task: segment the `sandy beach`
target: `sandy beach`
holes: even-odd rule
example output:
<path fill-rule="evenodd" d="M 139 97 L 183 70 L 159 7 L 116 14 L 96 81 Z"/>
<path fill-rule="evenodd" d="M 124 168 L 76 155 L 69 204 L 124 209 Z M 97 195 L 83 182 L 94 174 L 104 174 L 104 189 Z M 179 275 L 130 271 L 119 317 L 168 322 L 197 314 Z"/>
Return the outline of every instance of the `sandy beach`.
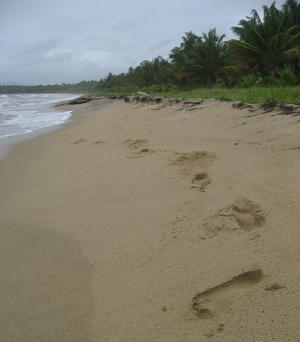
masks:
<path fill-rule="evenodd" d="M 14 145 L 8 155 L 0 161 L 1 300 L 0 341 L 29 341 L 229 341 L 300 341 L 300 295 L 299 247 L 300 167 L 299 109 L 289 112 L 278 109 L 270 110 L 215 100 L 170 102 L 166 105 L 145 102 L 128 102 L 103 98 L 86 103 L 65 107 L 74 111 L 73 118 L 59 129 Z"/>

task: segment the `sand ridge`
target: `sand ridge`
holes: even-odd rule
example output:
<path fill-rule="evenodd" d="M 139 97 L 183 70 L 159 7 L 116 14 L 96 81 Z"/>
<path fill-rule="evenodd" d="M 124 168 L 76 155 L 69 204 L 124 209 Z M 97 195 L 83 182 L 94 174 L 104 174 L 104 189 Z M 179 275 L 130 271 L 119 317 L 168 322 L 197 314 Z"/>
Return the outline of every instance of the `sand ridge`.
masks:
<path fill-rule="evenodd" d="M 0 161 L 1 201 L 1 289 L 0 302 L 3 314 L 0 320 L 1 339 L 7 341 L 207 341 L 299 341 L 299 206 L 299 117 L 296 110 L 284 113 L 282 108 L 268 109 L 215 100 L 152 101 L 96 99 L 90 102 L 72 106 L 73 119 L 59 130 L 15 145 L 8 156 Z"/>

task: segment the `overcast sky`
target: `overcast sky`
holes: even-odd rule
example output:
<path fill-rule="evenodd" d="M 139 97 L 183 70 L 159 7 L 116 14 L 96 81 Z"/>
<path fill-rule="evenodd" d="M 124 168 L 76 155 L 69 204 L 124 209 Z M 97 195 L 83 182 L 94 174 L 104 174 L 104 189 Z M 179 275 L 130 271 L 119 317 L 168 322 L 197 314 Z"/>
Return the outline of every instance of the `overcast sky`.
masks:
<path fill-rule="evenodd" d="M 116 73 L 127 72 L 129 67 L 135 67 L 143 61 L 160 56 L 167 58 L 172 48 L 179 46 L 185 33 L 191 31 L 200 36 L 215 27 L 218 35 L 225 34 L 227 39 L 235 38 L 230 28 L 238 25 L 239 20 L 245 18 L 254 8 L 262 14 L 262 5 L 270 5 L 274 0 L 125 0 L 0 0 L 0 84 L 9 81 L 28 85 L 39 84 L 76 83 L 85 80 L 99 80 L 110 72 Z M 279 9 L 285 0 L 276 0 L 276 5 Z"/>

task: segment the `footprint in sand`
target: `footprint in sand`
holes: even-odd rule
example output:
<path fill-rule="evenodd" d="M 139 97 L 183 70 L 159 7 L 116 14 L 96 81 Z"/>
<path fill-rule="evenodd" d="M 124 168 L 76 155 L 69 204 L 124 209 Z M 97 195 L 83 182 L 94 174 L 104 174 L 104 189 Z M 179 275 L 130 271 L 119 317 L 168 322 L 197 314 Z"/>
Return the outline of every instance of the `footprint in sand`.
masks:
<path fill-rule="evenodd" d="M 266 220 L 259 206 L 253 203 L 249 200 L 241 196 L 238 196 L 232 205 L 227 206 L 221 209 L 214 215 L 203 218 L 203 229 L 204 237 L 212 238 L 216 236 L 221 233 L 236 232 L 241 228 L 247 232 L 262 226 Z M 257 234 L 251 239 L 257 239 L 261 235 Z M 198 188 L 203 191 L 203 188 Z"/>
<path fill-rule="evenodd" d="M 127 155 L 127 158 L 134 159 L 139 158 L 145 155 L 153 153 L 154 151 L 150 149 L 146 149 L 146 148 L 139 151 L 133 152 L 132 152 Z"/>
<path fill-rule="evenodd" d="M 180 166 L 178 167 L 183 167 L 187 166 L 190 167 L 194 165 L 206 165 L 207 163 L 215 158 L 215 155 L 208 153 L 204 151 L 193 151 L 195 152 L 183 153 L 175 153 L 176 159 L 171 161 L 171 165 Z M 176 156 L 180 155 L 180 157 Z"/>
<path fill-rule="evenodd" d="M 179 168 L 179 173 L 183 176 L 191 177 L 193 174 L 194 176 L 197 169 L 199 170 L 207 169 L 210 164 L 216 157 L 215 155 L 204 151 L 193 151 L 186 153 L 173 153 L 169 158 L 169 165 L 176 166 Z M 196 187 L 201 188 L 201 183 L 205 182 L 209 179 L 205 173 L 200 173 L 195 175 L 192 182 Z M 204 182 L 204 177 L 206 179 Z"/>
<path fill-rule="evenodd" d="M 254 270 L 243 273 L 233 278 L 229 281 L 200 293 L 193 297 L 192 302 L 192 308 L 194 312 L 199 318 L 204 320 L 213 318 L 229 310 L 234 300 L 235 300 L 249 289 L 261 282 L 264 276 L 262 271 L 258 269 L 259 270 Z"/>
<path fill-rule="evenodd" d="M 106 143 L 106 141 L 104 140 L 98 140 L 100 141 L 96 141 L 89 144 L 89 147 L 102 145 Z"/>
<path fill-rule="evenodd" d="M 211 182 L 211 180 L 207 173 L 199 173 L 197 174 L 196 174 L 192 181 L 193 186 L 191 187 L 201 188 L 199 189 L 203 188 Z"/>
<path fill-rule="evenodd" d="M 137 139 L 133 140 L 131 139 L 127 139 L 122 143 L 124 144 L 129 148 L 135 149 L 140 148 L 146 145 L 147 143 L 148 145 L 148 140 L 146 139 Z"/>
<path fill-rule="evenodd" d="M 235 219 L 240 227 L 249 230 L 253 229 L 253 228 L 261 226 L 265 221 L 265 219 L 261 214 L 259 207 L 254 205 L 252 202 L 242 196 L 238 196 L 235 201 L 232 207 L 232 212 Z"/>
<path fill-rule="evenodd" d="M 154 151 L 148 148 L 144 148 L 146 144 L 147 147 L 148 141 L 147 139 L 138 139 L 134 140 L 130 139 L 127 139 L 122 143 L 125 144 L 128 148 L 133 149 L 136 151 L 131 152 L 127 155 L 127 158 L 134 159 L 139 158 L 147 154 L 149 154 L 153 152 Z M 137 152 L 136 149 L 141 148 L 142 146 L 143 148 L 138 151 Z"/>
<path fill-rule="evenodd" d="M 72 144 L 79 144 L 85 142 L 86 142 L 86 140 L 81 138 L 82 139 L 79 139 L 73 142 Z"/>
<path fill-rule="evenodd" d="M 94 145 L 98 145 L 101 144 L 99 145 L 106 143 L 106 141 L 104 140 L 101 140 L 93 142 L 90 146 Z"/>

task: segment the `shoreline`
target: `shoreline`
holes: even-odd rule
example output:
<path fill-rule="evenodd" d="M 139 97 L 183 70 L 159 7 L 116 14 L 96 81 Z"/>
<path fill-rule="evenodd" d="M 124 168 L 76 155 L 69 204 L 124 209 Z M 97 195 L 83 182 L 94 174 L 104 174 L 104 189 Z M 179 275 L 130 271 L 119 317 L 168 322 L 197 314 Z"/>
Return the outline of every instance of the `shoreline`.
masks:
<path fill-rule="evenodd" d="M 1 138 L 0 145 L 0 160 L 6 157 L 9 153 L 9 152 L 13 145 L 21 143 L 24 141 L 29 140 L 34 138 L 51 132 L 55 130 L 59 129 L 70 120 L 73 118 L 71 116 L 68 120 L 63 123 L 37 129 L 32 132 L 24 133 L 7 137 Z"/>
<path fill-rule="evenodd" d="M 92 102 L 64 107 L 72 110 L 72 117 L 58 129 L 13 145 L 6 157 L 0 160 L 1 199 L 1 265 L 3 280 L 0 291 L 3 316 L 0 322 L 0 329 L 6 341 L 12 341 L 21 336 L 23 340 L 123 341 L 197 341 L 202 340 L 223 341 L 262 339 L 278 341 L 299 339 L 298 283 L 299 207 L 299 159 L 298 116 L 240 106 L 235 108 L 230 103 L 214 100 L 204 100 L 200 103 L 161 103 L 130 100 L 130 103 L 99 98 Z"/>
<path fill-rule="evenodd" d="M 0 138 L 0 159 L 4 158 L 9 152 L 11 146 L 15 144 L 47 133 L 60 128 L 68 120 L 72 119 L 72 111 L 70 110 L 71 113 L 69 118 L 66 121 L 58 123 L 54 123 L 50 125 L 44 127 L 38 128 L 28 132 L 24 132 Z M 50 108 L 56 111 L 61 111 L 59 107 L 64 105 L 71 101 L 73 97 L 66 100 L 60 100 L 59 102 L 55 101 L 51 103 L 45 103 L 43 108 Z M 30 95 L 37 95 L 35 94 L 27 94 Z M 38 104 L 41 106 L 41 103 Z M 75 98 L 75 93 L 74 96 Z"/>

